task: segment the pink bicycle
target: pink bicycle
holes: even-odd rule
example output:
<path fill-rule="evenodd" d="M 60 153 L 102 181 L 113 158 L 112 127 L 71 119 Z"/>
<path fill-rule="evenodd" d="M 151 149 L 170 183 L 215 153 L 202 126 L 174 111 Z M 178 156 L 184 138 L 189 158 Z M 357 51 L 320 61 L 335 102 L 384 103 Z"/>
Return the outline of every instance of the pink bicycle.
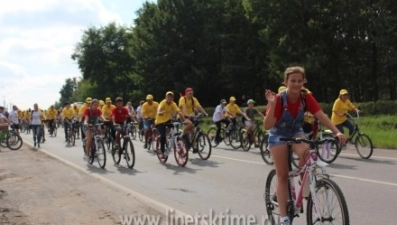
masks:
<path fill-rule="evenodd" d="M 339 186 L 333 181 L 329 177 L 324 168 L 325 162 L 317 161 L 318 155 L 318 149 L 323 143 L 336 140 L 333 138 L 327 138 L 320 140 L 309 140 L 301 138 L 280 138 L 280 141 L 286 141 L 290 151 L 293 143 L 306 143 L 311 146 L 304 166 L 293 171 L 289 162 L 289 199 L 287 203 L 287 210 L 288 216 L 292 224 L 294 218 L 303 213 L 303 198 L 308 200 L 306 212 L 307 225 L 320 224 L 336 224 L 349 225 L 349 215 L 346 200 Z M 277 178 L 275 168 L 269 172 L 266 182 L 266 187 L 264 196 L 266 204 L 267 216 L 267 224 L 277 225 L 280 220 L 279 205 L 277 201 L 276 192 Z M 300 187 L 296 193 L 295 184 L 295 177 L 300 178 L 303 173 L 303 178 L 299 183 Z"/>

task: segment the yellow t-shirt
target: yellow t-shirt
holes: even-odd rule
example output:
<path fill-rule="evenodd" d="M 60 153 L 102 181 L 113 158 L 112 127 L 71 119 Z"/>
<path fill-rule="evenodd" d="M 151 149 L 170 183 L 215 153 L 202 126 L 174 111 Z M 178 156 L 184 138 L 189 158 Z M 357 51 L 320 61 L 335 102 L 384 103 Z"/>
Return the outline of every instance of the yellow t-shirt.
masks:
<path fill-rule="evenodd" d="M 157 109 L 159 105 L 158 102 L 154 102 L 151 104 L 150 104 L 147 102 L 146 102 L 142 105 L 141 109 L 142 115 L 144 119 L 150 118 L 151 119 L 157 118 L 156 117 L 157 113 Z"/>
<path fill-rule="evenodd" d="M 62 111 L 62 117 L 68 119 L 68 120 L 72 120 L 74 118 L 75 112 L 73 108 L 69 107 L 70 108 L 64 108 Z"/>
<path fill-rule="evenodd" d="M 79 122 L 81 122 L 84 117 L 84 113 L 88 106 L 87 102 L 86 104 L 85 102 L 79 109 L 78 116 L 79 114 Z"/>
<path fill-rule="evenodd" d="M 194 117 L 195 115 L 194 110 L 196 106 L 201 105 L 195 97 L 193 97 L 193 102 L 190 98 L 190 100 L 183 96 L 179 98 L 179 108 L 181 108 L 182 112 L 183 115 L 189 117 Z M 183 108 L 184 105 L 186 105 L 186 109 L 187 115 L 185 115 Z"/>
<path fill-rule="evenodd" d="M 24 116 L 23 112 L 19 110 L 18 113 L 18 119 L 23 119 L 24 117 Z"/>
<path fill-rule="evenodd" d="M 47 119 L 50 120 L 56 119 L 57 114 L 57 110 L 56 109 L 52 109 L 50 107 L 47 111 Z"/>
<path fill-rule="evenodd" d="M 26 111 L 24 113 L 24 118 L 29 121 L 31 120 L 31 113 L 30 113 Z"/>
<path fill-rule="evenodd" d="M 347 99 L 344 103 L 339 97 L 334 103 L 333 107 L 332 112 L 331 120 L 334 125 L 337 125 L 342 123 L 347 120 L 347 119 L 346 115 L 341 116 L 337 115 L 334 111 L 336 111 L 339 113 L 346 114 L 348 111 L 356 109 L 355 108 L 355 106 L 351 103 L 349 99 Z"/>
<path fill-rule="evenodd" d="M 105 119 L 109 120 L 111 116 L 112 111 L 115 107 L 116 109 L 116 106 L 112 104 L 113 105 L 107 106 L 109 105 L 104 105 L 102 108 L 102 113 Z"/>
<path fill-rule="evenodd" d="M 169 104 L 165 101 L 167 100 L 164 100 L 160 102 L 159 106 L 159 110 L 160 112 L 164 112 L 164 114 L 156 116 L 155 124 L 157 125 L 163 123 L 164 123 L 172 119 L 172 114 L 179 111 L 179 109 L 175 102 L 173 101 Z"/>
<path fill-rule="evenodd" d="M 74 106 L 73 109 L 75 112 L 75 114 L 79 114 L 79 108 L 76 106 Z"/>
<path fill-rule="evenodd" d="M 232 104 L 228 103 L 230 104 L 226 105 L 226 107 L 233 116 L 234 117 L 238 116 L 236 115 L 238 114 L 242 114 L 242 112 L 238 105 L 236 104 Z M 230 116 L 228 115 L 230 114 L 225 114 L 226 117 Z"/>

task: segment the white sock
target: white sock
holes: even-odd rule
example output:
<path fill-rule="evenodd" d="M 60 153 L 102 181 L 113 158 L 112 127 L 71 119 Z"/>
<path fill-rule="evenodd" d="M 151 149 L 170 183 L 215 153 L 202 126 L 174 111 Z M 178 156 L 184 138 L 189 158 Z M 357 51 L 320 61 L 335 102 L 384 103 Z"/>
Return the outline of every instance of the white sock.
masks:
<path fill-rule="evenodd" d="M 281 222 L 289 221 L 289 217 L 287 216 L 283 217 L 281 217 L 280 219 L 280 223 Z"/>

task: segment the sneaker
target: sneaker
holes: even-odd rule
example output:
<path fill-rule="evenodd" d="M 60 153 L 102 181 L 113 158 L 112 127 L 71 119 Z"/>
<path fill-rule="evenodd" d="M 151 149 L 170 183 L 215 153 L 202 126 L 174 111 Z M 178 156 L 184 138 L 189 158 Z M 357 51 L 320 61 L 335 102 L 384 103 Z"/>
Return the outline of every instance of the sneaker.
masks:
<path fill-rule="evenodd" d="M 148 147 L 146 142 L 143 147 L 146 149 Z"/>
<path fill-rule="evenodd" d="M 192 153 L 196 154 L 197 152 L 198 154 L 198 150 L 197 149 L 193 149 Z"/>
<path fill-rule="evenodd" d="M 36 142 L 34 142 L 34 147 L 36 147 Z"/>
<path fill-rule="evenodd" d="M 40 143 L 37 143 L 38 148 L 40 148 Z"/>
<path fill-rule="evenodd" d="M 280 225 L 291 225 L 290 221 L 288 220 L 281 222 Z"/>
<path fill-rule="evenodd" d="M 115 144 L 114 147 L 114 149 L 119 149 L 119 145 L 117 144 Z"/>
<path fill-rule="evenodd" d="M 212 145 L 218 145 L 218 142 L 215 140 L 213 140 L 212 143 Z"/>

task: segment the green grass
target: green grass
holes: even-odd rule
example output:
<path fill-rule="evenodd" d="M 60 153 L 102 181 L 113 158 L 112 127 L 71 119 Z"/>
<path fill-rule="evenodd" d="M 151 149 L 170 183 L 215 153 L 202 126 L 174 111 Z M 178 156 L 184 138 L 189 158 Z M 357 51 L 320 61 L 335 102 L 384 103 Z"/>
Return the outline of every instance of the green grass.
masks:
<path fill-rule="evenodd" d="M 371 139 L 373 143 L 376 148 L 397 149 L 397 116 L 385 115 L 375 116 L 360 117 L 359 122 L 361 132 L 363 132 L 368 135 Z M 208 117 L 203 120 L 201 126 L 205 132 L 213 125 L 212 121 L 212 117 Z"/>

